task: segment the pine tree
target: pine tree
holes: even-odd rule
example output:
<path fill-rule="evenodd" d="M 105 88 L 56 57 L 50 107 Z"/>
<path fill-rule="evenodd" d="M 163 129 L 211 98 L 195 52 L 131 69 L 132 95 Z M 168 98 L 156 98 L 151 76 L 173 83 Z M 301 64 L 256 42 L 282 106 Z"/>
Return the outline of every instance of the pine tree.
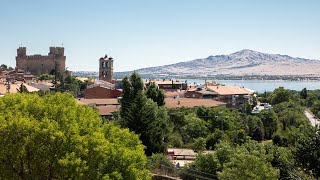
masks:
<path fill-rule="evenodd" d="M 307 99 L 307 89 L 305 88 L 304 87 L 300 93 L 300 95 L 303 99 Z"/>
<path fill-rule="evenodd" d="M 161 152 L 164 150 L 164 138 L 168 131 L 168 120 L 165 108 L 160 110 L 159 111 L 157 104 L 151 99 L 147 98 L 146 94 L 144 90 L 144 85 L 142 80 L 138 74 L 134 72 L 130 78 L 125 77 L 122 82 L 123 82 L 123 89 L 121 102 L 121 107 L 120 114 L 121 118 L 120 122 L 123 127 L 126 127 L 133 131 L 137 134 L 140 134 L 140 139 L 146 147 L 145 151 L 147 155 L 151 155 L 152 153 Z"/>

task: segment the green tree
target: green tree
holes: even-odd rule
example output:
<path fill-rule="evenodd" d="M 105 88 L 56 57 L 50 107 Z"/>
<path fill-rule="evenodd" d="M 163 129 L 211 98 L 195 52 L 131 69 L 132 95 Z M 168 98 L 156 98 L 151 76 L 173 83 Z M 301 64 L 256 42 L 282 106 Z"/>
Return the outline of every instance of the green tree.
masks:
<path fill-rule="evenodd" d="M 319 129 L 316 129 L 312 127 L 307 127 L 304 132 L 299 136 L 298 143 L 294 152 L 295 156 L 295 158 L 298 164 L 304 168 L 302 169 L 310 170 L 316 178 L 316 179 L 319 177 L 320 173 L 320 164 L 319 166 L 320 158 L 320 152 L 319 148 L 320 144 L 320 140 Z"/>
<path fill-rule="evenodd" d="M 168 137 L 167 141 L 168 147 L 172 147 L 179 148 L 183 147 L 183 143 L 182 138 L 180 134 L 181 133 L 175 132 L 171 134 Z"/>
<path fill-rule="evenodd" d="M 263 180 L 268 179 L 278 179 L 280 174 L 279 169 L 272 167 L 271 161 L 273 157 L 266 150 L 263 144 L 259 144 L 255 142 L 249 142 L 239 147 L 238 147 L 231 152 L 227 161 L 223 164 L 223 168 L 221 172 L 218 172 L 219 179 L 245 179 L 243 180 L 252 179 L 259 179 Z M 224 149 L 218 149 L 219 152 Z M 223 146 L 228 146 L 227 144 Z"/>
<path fill-rule="evenodd" d="M 16 90 L 20 93 L 28 93 L 29 92 L 25 85 L 22 83 L 21 84 L 19 88 L 19 89 Z"/>
<path fill-rule="evenodd" d="M 185 126 L 187 122 L 186 117 L 189 114 L 193 113 L 192 110 L 193 109 L 182 107 L 180 108 L 169 108 L 168 111 L 169 120 L 173 129 L 174 132 L 179 132 L 181 135 L 181 130 L 183 126 Z"/>
<path fill-rule="evenodd" d="M 216 107 L 218 108 L 208 108 L 207 113 L 207 115 L 203 117 L 208 123 L 208 127 L 211 132 L 214 132 L 215 129 L 218 129 L 226 131 L 226 130 L 230 130 L 234 128 L 235 128 L 236 120 L 236 119 L 240 119 L 239 115 L 238 113 L 234 111 L 230 111 L 230 109 L 221 107 Z"/>
<path fill-rule="evenodd" d="M 272 138 L 272 134 L 277 131 L 278 119 L 277 114 L 272 110 L 263 110 L 259 115 L 259 116 L 261 119 L 262 120 L 265 132 L 265 137 L 266 139 L 270 139 Z"/>
<path fill-rule="evenodd" d="M 148 87 L 146 91 L 146 96 L 151 99 L 159 105 L 157 106 L 163 106 L 165 103 L 165 97 L 164 92 L 163 90 L 158 88 L 153 81 Z"/>
<path fill-rule="evenodd" d="M 3 64 L 1 64 L 0 68 L 3 70 L 7 70 L 8 66 L 7 68 L 7 65 Z"/>
<path fill-rule="evenodd" d="M 307 99 L 308 93 L 307 94 L 307 89 L 305 88 L 304 87 L 300 93 L 301 98 L 306 99 Z"/>
<path fill-rule="evenodd" d="M 257 155 L 243 151 L 237 150 L 233 155 L 230 160 L 230 162 L 226 163 L 223 168 L 222 172 L 219 172 L 218 175 L 219 179 L 224 180 L 222 179 L 230 180 L 228 179 L 250 180 L 250 179 L 255 180 L 266 180 L 270 179 L 271 180 L 278 179 L 279 177 L 279 170 L 275 168 L 272 167 L 271 163 L 267 162 L 262 158 L 261 158 Z"/>
<path fill-rule="evenodd" d="M 263 123 L 259 117 L 257 116 L 247 116 L 248 132 L 248 133 L 254 140 L 258 141 L 262 141 L 264 137 L 264 128 Z"/>
<path fill-rule="evenodd" d="M 131 133 L 126 129 L 121 129 L 111 123 L 103 123 L 97 111 L 88 106 L 78 105 L 74 99 L 70 94 L 65 94 L 57 93 L 53 95 L 50 94 L 40 97 L 36 94 L 11 94 L 0 98 L 0 179 L 150 179 L 149 171 L 146 168 L 146 157 L 144 154 L 144 147 L 139 139 L 138 135 Z"/>
<path fill-rule="evenodd" d="M 37 78 L 41 81 L 46 80 L 54 80 L 54 75 L 45 74 L 42 74 Z"/>
<path fill-rule="evenodd" d="M 275 89 L 273 93 L 270 96 L 271 105 L 272 103 L 273 105 L 283 102 L 287 102 L 291 99 L 292 93 L 291 94 L 290 90 L 285 89 L 282 87 L 278 87 L 280 88 Z"/>
<path fill-rule="evenodd" d="M 194 162 L 195 163 L 189 164 L 180 171 L 180 177 L 183 179 L 189 180 L 204 179 L 217 179 L 217 173 L 221 168 L 221 167 L 217 158 L 215 154 L 210 153 L 208 154 L 199 154 Z"/>
<path fill-rule="evenodd" d="M 158 154 L 152 154 L 152 156 L 148 158 L 148 163 L 147 165 L 149 170 L 153 172 L 154 173 L 158 173 L 162 171 L 165 171 L 170 174 L 175 173 L 175 168 L 173 164 L 168 158 L 167 156 L 161 153 L 156 153 Z"/>
<path fill-rule="evenodd" d="M 133 131 L 137 134 L 139 134 L 142 142 L 146 147 L 145 151 L 147 155 L 151 155 L 153 153 L 163 152 L 165 147 L 164 141 L 167 136 L 169 131 L 168 122 L 168 118 L 167 113 L 165 109 L 161 107 L 159 108 L 155 102 L 147 98 L 144 91 L 144 86 L 142 80 L 138 74 L 134 72 L 129 78 L 123 78 L 123 90 L 122 94 L 120 116 L 121 114 L 121 123 L 123 127 L 126 127 Z"/>
<path fill-rule="evenodd" d="M 215 131 L 207 136 L 206 139 L 206 148 L 209 149 L 213 150 L 214 149 L 216 144 L 217 144 L 221 141 L 230 141 L 230 140 L 227 134 L 222 131 L 219 129 L 215 129 Z"/>
<path fill-rule="evenodd" d="M 202 137 L 206 137 L 208 133 L 208 129 L 207 127 L 208 123 L 201 119 L 196 116 L 197 115 L 193 113 L 186 116 L 186 125 L 182 127 L 181 132 L 184 142 L 190 142 L 192 139 Z"/>
<path fill-rule="evenodd" d="M 206 150 L 206 139 L 201 137 L 194 139 L 194 144 L 193 142 L 192 148 L 194 151 L 200 153 L 198 152 L 202 152 Z"/>
<path fill-rule="evenodd" d="M 320 113 L 320 101 L 318 100 L 314 102 L 313 103 L 313 104 L 311 108 L 312 113 L 314 114 L 319 118 L 320 118 L 319 114 L 320 116 L 319 111 Z"/>

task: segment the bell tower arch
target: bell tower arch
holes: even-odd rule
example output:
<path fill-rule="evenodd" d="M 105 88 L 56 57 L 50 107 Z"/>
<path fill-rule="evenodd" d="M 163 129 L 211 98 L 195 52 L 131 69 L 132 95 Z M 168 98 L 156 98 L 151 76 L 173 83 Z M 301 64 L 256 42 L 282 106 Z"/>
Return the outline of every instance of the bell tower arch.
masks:
<path fill-rule="evenodd" d="M 109 82 L 111 82 L 113 79 L 113 59 L 112 57 L 108 57 L 106 54 L 105 56 L 100 58 L 99 61 L 99 80 L 103 80 Z"/>

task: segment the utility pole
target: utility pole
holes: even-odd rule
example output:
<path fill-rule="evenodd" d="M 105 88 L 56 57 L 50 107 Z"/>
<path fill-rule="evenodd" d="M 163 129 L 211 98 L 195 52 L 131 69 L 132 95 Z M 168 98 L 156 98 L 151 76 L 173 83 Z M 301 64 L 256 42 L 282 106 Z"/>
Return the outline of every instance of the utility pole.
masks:
<path fill-rule="evenodd" d="M 246 103 L 247 99 L 249 99 L 252 97 L 249 95 L 245 95 L 243 96 L 244 104 L 244 143 L 246 143 L 246 140 L 247 128 L 246 113 L 247 113 L 246 110 Z"/>
<path fill-rule="evenodd" d="M 246 102 L 244 98 L 244 143 L 246 143 L 246 134 L 247 128 L 246 123 L 247 125 L 246 118 Z"/>
<path fill-rule="evenodd" d="M 5 82 L 6 88 L 7 93 L 10 93 L 10 79 L 8 75 L 6 78 L 6 84 Z"/>

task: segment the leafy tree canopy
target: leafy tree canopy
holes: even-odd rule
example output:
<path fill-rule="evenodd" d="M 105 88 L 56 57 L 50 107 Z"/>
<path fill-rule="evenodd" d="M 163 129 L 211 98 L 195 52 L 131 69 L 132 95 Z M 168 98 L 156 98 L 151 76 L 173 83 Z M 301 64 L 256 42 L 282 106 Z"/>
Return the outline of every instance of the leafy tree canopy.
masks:
<path fill-rule="evenodd" d="M 160 89 L 156 86 L 154 82 L 152 82 L 149 86 L 146 91 L 146 96 L 151 99 L 155 102 L 156 102 L 158 106 L 163 106 L 165 103 L 165 99 L 164 90 Z"/>
<path fill-rule="evenodd" d="M 151 179 L 146 168 L 146 157 L 144 154 L 144 147 L 137 136 L 125 129 L 121 129 L 113 124 L 109 123 L 103 124 L 101 119 L 96 111 L 87 106 L 78 105 L 70 94 L 65 94 L 57 93 L 54 95 L 48 94 L 43 97 L 33 94 L 11 94 L 0 98 L 0 179 L 112 179 Z"/>

